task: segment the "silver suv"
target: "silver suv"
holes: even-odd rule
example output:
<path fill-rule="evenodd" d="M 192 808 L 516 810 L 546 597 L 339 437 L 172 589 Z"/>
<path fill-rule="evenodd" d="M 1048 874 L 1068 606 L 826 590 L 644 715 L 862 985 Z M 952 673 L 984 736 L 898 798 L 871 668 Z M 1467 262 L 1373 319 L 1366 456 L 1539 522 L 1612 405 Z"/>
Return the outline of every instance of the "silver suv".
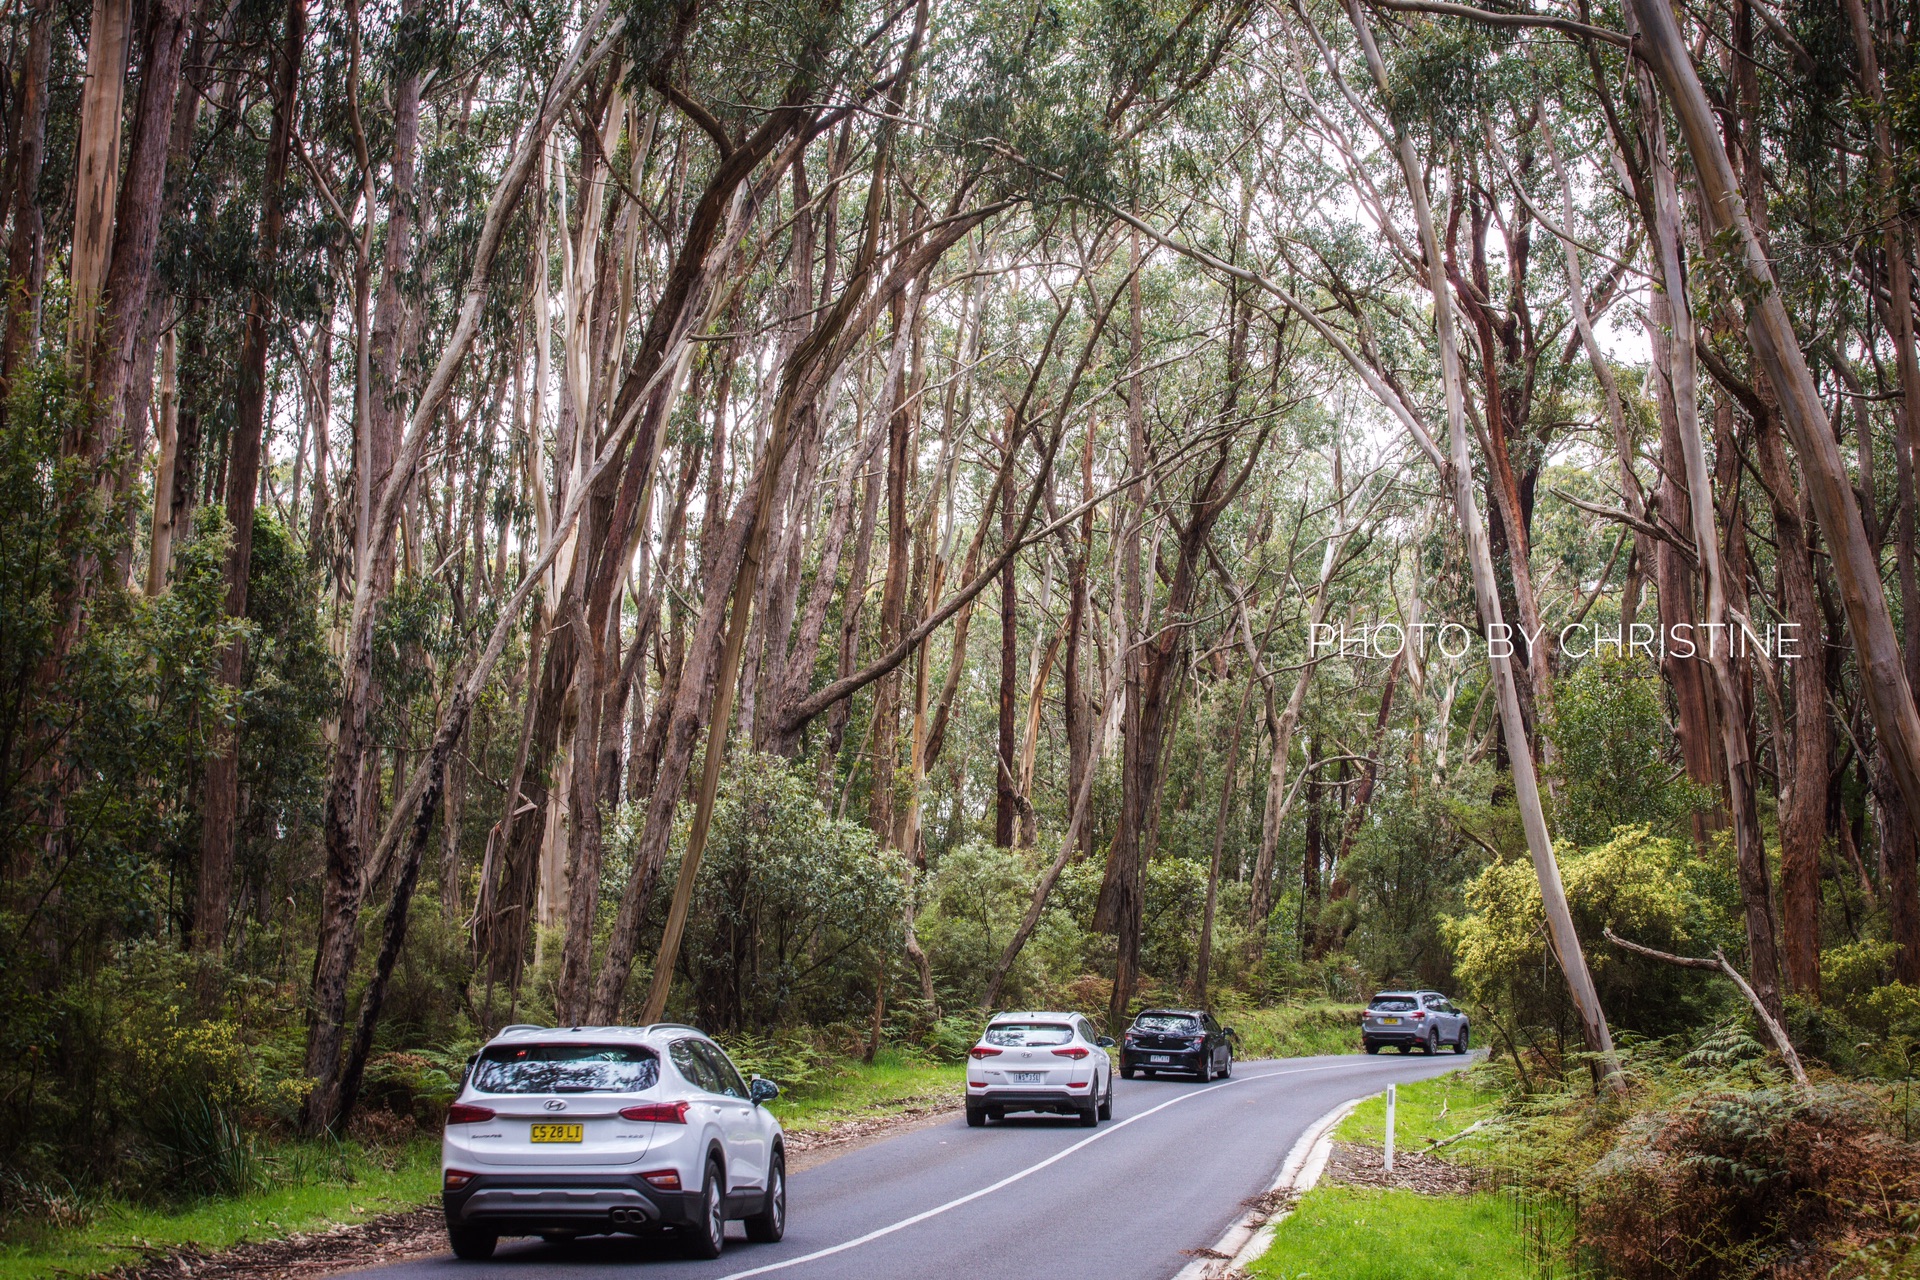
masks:
<path fill-rule="evenodd" d="M 1466 1054 L 1469 1048 L 1469 1018 L 1438 991 L 1418 990 L 1414 991 L 1382 991 L 1373 997 L 1362 1018 L 1362 1043 L 1367 1054 L 1377 1053 L 1383 1045 L 1397 1045 L 1401 1053 L 1410 1053 L 1416 1046 L 1436 1055 L 1444 1044 L 1458 1054 Z"/>

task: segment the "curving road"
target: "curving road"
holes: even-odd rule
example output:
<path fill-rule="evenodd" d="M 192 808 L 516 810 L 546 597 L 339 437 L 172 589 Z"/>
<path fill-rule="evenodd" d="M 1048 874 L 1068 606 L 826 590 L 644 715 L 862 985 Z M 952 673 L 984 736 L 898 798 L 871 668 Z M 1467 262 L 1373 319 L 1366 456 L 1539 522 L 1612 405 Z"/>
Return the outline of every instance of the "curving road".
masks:
<path fill-rule="evenodd" d="M 971 1130 L 960 1116 L 858 1149 L 790 1176 L 788 1233 L 779 1245 L 750 1245 L 732 1223 L 727 1251 L 717 1262 L 688 1261 L 665 1243 L 603 1236 L 556 1248 L 535 1240 L 508 1240 L 488 1263 L 461 1263 L 447 1256 L 353 1273 L 388 1280 L 492 1280 L 560 1280 L 605 1276 L 640 1265 L 648 1277 L 738 1280 L 764 1275 L 790 1280 L 988 1280 L 1053 1272 L 1101 1275 L 1116 1280 L 1168 1280 L 1190 1260 L 1188 1251 L 1211 1246 L 1243 1211 L 1241 1202 L 1267 1189 L 1290 1147 L 1315 1120 L 1342 1102 L 1459 1067 L 1472 1059 L 1356 1055 L 1237 1063 L 1232 1079 L 1203 1086 L 1189 1080 L 1115 1081 L 1115 1120 L 1090 1131 L 1067 1119 L 1021 1117 Z"/>

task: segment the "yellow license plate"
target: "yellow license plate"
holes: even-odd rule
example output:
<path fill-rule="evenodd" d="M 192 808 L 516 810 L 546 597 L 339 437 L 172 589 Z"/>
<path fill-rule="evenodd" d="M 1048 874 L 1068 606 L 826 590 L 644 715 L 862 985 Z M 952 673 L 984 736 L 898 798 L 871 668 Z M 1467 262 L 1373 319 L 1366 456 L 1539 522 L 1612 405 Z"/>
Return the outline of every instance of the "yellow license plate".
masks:
<path fill-rule="evenodd" d="M 1386 1025 L 1398 1025 L 1401 1020 L 1396 1017 L 1386 1017 L 1381 1019 L 1382 1023 Z M 537 1129 L 542 1126 L 536 1126 Z"/>
<path fill-rule="evenodd" d="M 583 1141 L 583 1125 L 579 1123 L 536 1123 L 531 1126 L 530 1141 L 534 1143 L 579 1143 Z"/>

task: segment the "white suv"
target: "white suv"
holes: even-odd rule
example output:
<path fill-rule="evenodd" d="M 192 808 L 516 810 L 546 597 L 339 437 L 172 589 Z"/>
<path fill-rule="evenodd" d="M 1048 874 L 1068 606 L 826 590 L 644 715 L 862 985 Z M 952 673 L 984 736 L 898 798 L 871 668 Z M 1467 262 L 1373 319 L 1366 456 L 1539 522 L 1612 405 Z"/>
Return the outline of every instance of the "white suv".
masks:
<path fill-rule="evenodd" d="M 719 1256 L 728 1219 L 744 1219 L 749 1240 L 772 1242 L 783 1237 L 787 1208 L 782 1127 L 763 1105 L 780 1092 L 770 1080 L 746 1081 L 718 1045 L 694 1028 L 670 1023 L 640 1027 L 506 1028 L 475 1056 L 460 1094 L 449 1110 L 443 1144 L 443 1201 L 451 1246 L 461 1259 L 489 1258 L 500 1236 L 537 1234 L 551 1241 L 607 1232 L 643 1234 L 665 1227 L 684 1239 L 696 1257 Z"/>
<path fill-rule="evenodd" d="M 1098 1034 L 1088 1019 L 1073 1013 L 1002 1013 L 991 1018 L 979 1042 L 968 1052 L 966 1113 L 968 1125 L 978 1127 L 1009 1112 L 1039 1111 L 1078 1116 L 1089 1128 L 1112 1116 L 1112 1065 L 1107 1050 L 1114 1040 Z"/>

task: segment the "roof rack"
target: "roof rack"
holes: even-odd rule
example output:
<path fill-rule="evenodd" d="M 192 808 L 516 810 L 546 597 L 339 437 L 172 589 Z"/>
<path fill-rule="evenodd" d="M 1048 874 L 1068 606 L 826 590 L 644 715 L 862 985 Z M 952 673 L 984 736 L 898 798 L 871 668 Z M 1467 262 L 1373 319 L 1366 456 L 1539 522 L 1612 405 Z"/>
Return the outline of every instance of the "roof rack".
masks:
<path fill-rule="evenodd" d="M 669 1022 L 660 1022 L 652 1024 L 645 1029 L 649 1031 L 676 1030 L 684 1030 L 704 1035 L 700 1028 L 688 1024 Z"/>
<path fill-rule="evenodd" d="M 504 1034 L 529 1031 L 543 1031 L 548 1029 L 538 1024 L 511 1024 L 501 1028 L 497 1034 Z"/>

